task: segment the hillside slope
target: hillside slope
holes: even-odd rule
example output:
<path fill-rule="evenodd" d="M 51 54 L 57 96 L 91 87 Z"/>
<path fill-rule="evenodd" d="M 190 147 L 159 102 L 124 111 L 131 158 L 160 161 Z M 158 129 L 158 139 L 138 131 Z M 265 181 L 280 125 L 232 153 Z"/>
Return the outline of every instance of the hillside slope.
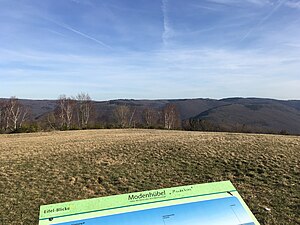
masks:
<path fill-rule="evenodd" d="M 217 126 L 222 126 L 224 130 L 236 130 L 244 129 L 244 131 L 259 132 L 272 132 L 279 133 L 279 132 L 295 134 L 300 134 L 300 110 L 288 104 L 282 104 L 281 102 L 256 100 L 242 100 L 231 101 L 225 100 L 222 102 L 227 102 L 228 104 L 205 111 L 193 118 L 202 120 L 209 121 Z"/>

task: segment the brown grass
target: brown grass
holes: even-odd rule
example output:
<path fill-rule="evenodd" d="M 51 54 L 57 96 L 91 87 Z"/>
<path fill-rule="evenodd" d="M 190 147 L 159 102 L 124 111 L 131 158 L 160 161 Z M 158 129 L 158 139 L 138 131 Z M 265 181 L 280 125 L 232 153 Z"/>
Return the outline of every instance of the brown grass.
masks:
<path fill-rule="evenodd" d="M 256 216 L 261 224 L 299 224 L 299 178 L 300 138 L 291 136 L 212 133 L 173 131 L 143 130 L 94 130 L 90 131 L 78 131 L 28 134 L 0 135 L 0 223 L 7 225 L 20 224 L 38 224 L 39 205 L 138 191 L 182 185 L 224 180 L 231 180 Z M 267 212 L 266 207 L 272 210 Z"/>

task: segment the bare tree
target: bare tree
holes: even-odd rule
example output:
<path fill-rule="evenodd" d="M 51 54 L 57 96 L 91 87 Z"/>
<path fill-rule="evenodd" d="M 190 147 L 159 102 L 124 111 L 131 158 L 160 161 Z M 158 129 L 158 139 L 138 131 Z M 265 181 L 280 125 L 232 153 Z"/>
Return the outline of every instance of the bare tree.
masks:
<path fill-rule="evenodd" d="M 71 127 L 71 125 L 73 117 L 76 101 L 74 98 L 66 97 L 66 95 L 60 95 L 58 100 L 58 104 L 56 112 L 60 124 L 59 125 L 61 129 L 65 129 L 63 128 L 70 129 Z"/>
<path fill-rule="evenodd" d="M 51 130 L 55 130 L 56 124 L 56 120 L 55 113 L 53 112 L 49 112 L 47 115 L 47 120 L 48 128 L 50 127 Z"/>
<path fill-rule="evenodd" d="M 57 107 L 55 111 L 56 111 L 55 113 L 58 118 L 59 124 L 59 128 L 61 129 L 65 127 L 66 127 L 66 119 L 65 115 L 66 101 L 67 98 L 66 95 L 60 95 L 58 100 L 57 101 Z"/>
<path fill-rule="evenodd" d="M 27 107 L 23 106 L 16 97 L 11 97 L 8 101 L 5 106 L 5 113 L 4 111 L 6 126 L 5 124 L 5 129 L 9 129 L 10 131 L 14 131 L 22 127 L 23 123 L 28 115 L 29 111 Z"/>
<path fill-rule="evenodd" d="M 142 113 L 143 119 L 147 127 L 152 127 L 156 125 L 158 120 L 159 120 L 159 115 L 158 111 L 152 108 L 147 108 L 143 110 L 143 115 Z"/>
<path fill-rule="evenodd" d="M 3 132 L 5 129 L 5 122 L 6 114 L 5 116 L 6 112 L 6 106 L 4 101 L 0 101 L 0 132 Z"/>
<path fill-rule="evenodd" d="M 72 120 L 74 112 L 74 111 L 76 104 L 76 100 L 75 100 L 71 98 L 67 98 L 66 103 L 65 111 L 66 121 L 66 125 L 67 129 L 70 129 L 71 127 Z"/>
<path fill-rule="evenodd" d="M 167 129 L 174 129 L 178 127 L 179 121 L 179 114 L 176 105 L 170 103 L 166 105 L 163 110 L 163 114 L 164 128 Z"/>
<path fill-rule="evenodd" d="M 77 114 L 78 126 L 81 128 L 87 128 L 91 117 L 91 113 L 93 106 L 92 100 L 89 95 L 88 93 L 81 93 L 76 96 L 77 104 L 77 110 L 76 108 Z"/>
<path fill-rule="evenodd" d="M 4 128 L 5 132 L 7 130 L 9 130 L 10 124 L 10 112 L 9 108 L 8 101 L 4 103 Z"/>
<path fill-rule="evenodd" d="M 130 108 L 126 105 L 120 105 L 115 108 L 114 113 L 115 116 L 119 125 L 123 128 L 129 126 L 131 116 L 133 119 L 131 112 L 130 113 Z"/>
<path fill-rule="evenodd" d="M 137 120 L 137 112 L 136 114 L 137 108 L 135 107 L 131 107 L 131 114 L 129 122 L 129 127 L 131 127 L 135 128 Z"/>

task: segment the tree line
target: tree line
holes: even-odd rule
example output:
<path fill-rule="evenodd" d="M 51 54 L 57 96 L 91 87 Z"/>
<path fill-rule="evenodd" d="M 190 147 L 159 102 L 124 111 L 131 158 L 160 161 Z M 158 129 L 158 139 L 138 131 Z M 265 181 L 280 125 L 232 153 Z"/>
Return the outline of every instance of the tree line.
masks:
<path fill-rule="evenodd" d="M 109 101 L 110 106 L 112 105 L 111 110 L 105 112 L 101 106 L 96 106 L 97 102 L 92 100 L 88 93 L 80 93 L 73 97 L 69 97 L 65 95 L 60 95 L 56 101 L 54 109 L 47 112 L 37 118 L 34 118 L 31 108 L 23 104 L 22 101 L 15 97 L 7 99 L 0 100 L 0 133 L 16 133 L 61 130 L 99 129 L 102 128 L 139 128 L 162 129 L 177 129 L 193 131 L 235 132 L 242 133 L 271 133 L 288 134 L 287 130 L 274 131 L 258 130 L 258 128 L 253 127 L 242 124 L 234 124 L 216 123 L 212 121 L 199 118 L 192 118 L 181 120 L 179 110 L 175 104 L 169 103 L 160 108 L 148 106 L 148 107 L 133 104 L 128 101 Z"/>
<path fill-rule="evenodd" d="M 95 106 L 96 102 L 92 100 L 92 99 L 88 93 L 80 93 L 73 97 L 69 97 L 65 95 L 60 95 L 56 101 L 54 110 L 50 111 L 38 118 L 33 118 L 33 116 L 30 108 L 21 103 L 23 102 L 14 96 L 9 99 L 0 100 L 0 133 L 7 133 L 30 132 L 57 130 L 93 129 L 100 128 L 147 128 L 170 129 L 181 129 L 181 122 L 179 112 L 175 104 L 170 103 L 159 109 L 150 107 L 145 107 L 142 109 L 130 104 L 117 104 L 109 115 L 104 115 L 111 118 L 109 119 L 100 116 L 101 112 L 101 108 Z"/>

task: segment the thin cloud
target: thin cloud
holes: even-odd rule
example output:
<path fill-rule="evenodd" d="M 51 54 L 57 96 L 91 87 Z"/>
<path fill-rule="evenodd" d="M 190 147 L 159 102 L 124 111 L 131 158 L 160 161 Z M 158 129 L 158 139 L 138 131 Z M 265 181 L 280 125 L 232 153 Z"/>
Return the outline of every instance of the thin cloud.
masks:
<path fill-rule="evenodd" d="M 300 9 L 300 1 L 287 1 L 285 5 L 291 8 L 298 9 Z"/>
<path fill-rule="evenodd" d="M 214 7 L 205 6 L 201 5 L 194 4 L 190 4 L 190 6 L 197 8 L 202 9 L 213 11 L 218 11 L 221 10 Z"/>
<path fill-rule="evenodd" d="M 54 30 L 50 29 L 44 29 L 47 31 L 54 34 L 58 35 L 62 37 L 66 37 L 67 36 L 63 34 Z"/>
<path fill-rule="evenodd" d="M 259 6 L 263 6 L 267 4 L 270 4 L 271 3 L 270 0 L 242 0 L 244 1 L 236 0 L 208 0 L 206 1 L 210 2 L 223 5 L 242 5 L 246 3 L 249 4 L 251 4 Z"/>
<path fill-rule="evenodd" d="M 276 55 L 276 51 L 267 53 L 263 51 L 251 50 L 233 50 L 214 48 L 173 48 L 152 52 L 125 52 L 117 56 L 104 53 L 94 55 L 89 53 L 85 55 L 73 55 L 62 53 L 32 52 L 32 50 L 24 51 L 17 50 L 13 52 L 0 50 L 0 62 L 7 62 L 17 61 L 24 65 L 41 66 L 38 71 L 29 66 L 16 70 L 15 66 L 8 68 L 0 68 L 0 72 L 8 75 L 0 78 L 4 88 L 0 90 L 0 94 L 5 95 L 9 93 L 22 96 L 26 93 L 30 93 L 29 89 L 21 88 L 29 86 L 21 82 L 43 82 L 43 86 L 55 93 L 66 92 L 62 83 L 69 83 L 70 91 L 74 91 L 74 86 L 89 90 L 90 94 L 98 98 L 131 97 L 137 96 L 143 98 L 186 96 L 185 93 L 190 93 L 192 97 L 206 96 L 210 97 L 232 95 L 236 94 L 254 95 L 261 91 L 265 91 L 274 96 L 285 97 L 276 89 L 270 88 L 266 90 L 265 83 L 278 86 L 283 82 L 290 82 L 294 81 L 293 85 L 284 85 L 289 89 L 283 94 L 290 98 L 299 98 L 299 93 L 295 84 L 299 85 L 298 71 L 300 57 L 284 51 Z M 108 94 L 93 85 L 104 84 L 110 87 Z M 135 87 L 142 89 L 134 92 L 127 85 L 129 81 Z M 211 92 L 205 92 L 202 88 L 209 88 Z M 171 88 L 166 91 L 166 82 Z M 219 87 L 226 87 L 224 92 Z M 121 89 L 123 93 L 116 95 Z M 21 84 L 14 83 L 17 79 Z M 60 83 L 59 88 L 54 84 Z M 254 90 L 249 83 L 256 87 Z M 232 93 L 232 86 L 236 87 Z M 210 84 L 204 87 L 203 83 Z M 29 76 L 25 81 L 24 76 Z M 153 87 L 156 87 L 153 95 Z M 150 91 L 145 93 L 145 89 Z M 15 84 L 12 88 L 11 83 Z M 281 74 L 289 74 L 287 76 Z"/>
<path fill-rule="evenodd" d="M 162 36 L 162 38 L 164 45 L 167 45 L 172 33 L 172 29 L 170 25 L 170 22 L 168 14 L 168 7 L 169 1 L 167 0 L 162 0 L 162 4 L 163 20 L 163 24 L 164 28 Z"/>
<path fill-rule="evenodd" d="M 90 6 L 94 6 L 93 5 L 89 0 L 79 1 L 81 0 L 69 0 L 72 2 L 76 4 L 86 5 Z"/>
<path fill-rule="evenodd" d="M 260 26 L 266 21 L 281 7 L 287 0 L 279 0 L 278 4 L 274 6 L 272 10 L 264 17 L 258 22 L 258 24 L 253 27 L 242 37 L 241 41 L 244 41 L 256 28 Z"/>
<path fill-rule="evenodd" d="M 293 47 L 300 48 L 300 43 L 285 43 L 284 45 L 291 47 L 292 47 L 295 48 Z"/>
<path fill-rule="evenodd" d="M 75 33 L 92 41 L 99 44 L 104 47 L 111 49 L 112 49 L 112 47 L 97 39 L 78 30 L 71 27 L 48 18 L 43 18 L 63 28 L 73 32 L 74 33 Z"/>
<path fill-rule="evenodd" d="M 271 2 L 270 0 L 245 0 L 249 3 L 254 4 L 258 6 L 264 6 L 272 3 Z"/>

